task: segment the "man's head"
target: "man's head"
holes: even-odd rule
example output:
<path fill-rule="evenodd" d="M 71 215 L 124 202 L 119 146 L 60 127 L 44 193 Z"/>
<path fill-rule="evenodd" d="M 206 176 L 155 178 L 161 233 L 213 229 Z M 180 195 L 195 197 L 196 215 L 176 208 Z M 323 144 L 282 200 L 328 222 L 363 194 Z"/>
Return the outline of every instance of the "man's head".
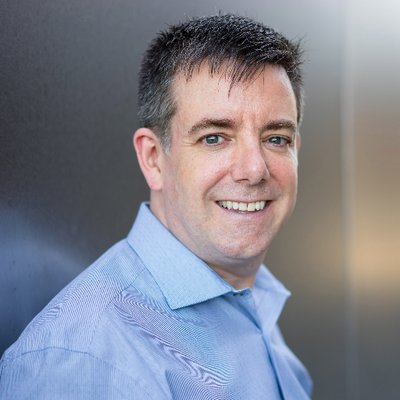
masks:
<path fill-rule="evenodd" d="M 223 71 L 231 82 L 232 86 L 237 82 L 249 80 L 267 65 L 278 65 L 284 68 L 289 78 L 296 98 L 297 116 L 299 123 L 302 116 L 303 103 L 302 92 L 301 52 L 299 43 L 293 43 L 272 29 L 250 19 L 233 15 L 222 15 L 195 19 L 171 27 L 157 36 L 151 43 L 143 58 L 139 78 L 139 116 L 142 126 L 152 129 L 160 138 L 162 144 L 167 150 L 170 139 L 170 121 L 176 110 L 175 100 L 172 93 L 172 86 L 175 79 L 178 75 L 182 75 L 189 80 L 194 71 L 200 67 L 203 63 L 207 63 L 211 75 L 217 74 Z"/>
<path fill-rule="evenodd" d="M 146 57 L 142 71 L 140 113 L 145 126 L 135 133 L 134 142 L 140 165 L 151 190 L 150 206 L 154 214 L 180 241 L 235 287 L 250 286 L 254 280 L 255 274 L 272 240 L 294 207 L 297 190 L 297 153 L 300 143 L 298 128 L 301 110 L 301 75 L 299 69 L 299 48 L 268 28 L 244 18 L 229 16 L 220 16 L 196 20 L 171 28 L 152 43 Z M 149 71 L 154 71 L 153 82 Z M 211 43 L 221 47 L 210 48 Z M 162 138 L 167 133 L 168 140 Z"/>

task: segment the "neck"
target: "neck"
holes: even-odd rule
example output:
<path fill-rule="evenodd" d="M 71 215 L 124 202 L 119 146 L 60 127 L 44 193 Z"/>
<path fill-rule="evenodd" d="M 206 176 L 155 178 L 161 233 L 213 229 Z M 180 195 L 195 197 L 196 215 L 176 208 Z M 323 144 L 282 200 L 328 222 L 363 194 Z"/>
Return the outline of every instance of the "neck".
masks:
<path fill-rule="evenodd" d="M 251 288 L 254 284 L 256 277 L 256 275 L 262 263 L 262 260 L 258 260 L 251 264 L 246 264 L 246 266 L 240 265 L 232 267 L 221 266 L 209 265 L 219 276 L 233 287 L 238 290 L 246 288 Z"/>

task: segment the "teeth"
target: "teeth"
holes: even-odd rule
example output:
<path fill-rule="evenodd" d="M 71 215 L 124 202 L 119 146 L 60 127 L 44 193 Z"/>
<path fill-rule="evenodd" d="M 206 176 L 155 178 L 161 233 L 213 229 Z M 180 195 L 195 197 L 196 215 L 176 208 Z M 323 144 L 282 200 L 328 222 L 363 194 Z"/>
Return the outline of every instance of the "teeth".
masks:
<path fill-rule="evenodd" d="M 247 204 L 245 203 L 239 203 L 239 211 L 247 211 Z"/>
<path fill-rule="evenodd" d="M 264 209 L 265 205 L 266 205 L 266 201 L 260 201 L 247 203 L 243 202 L 225 201 L 219 201 L 218 203 L 220 206 L 229 210 L 234 209 L 232 210 L 246 211 L 251 212 L 258 211 Z"/>

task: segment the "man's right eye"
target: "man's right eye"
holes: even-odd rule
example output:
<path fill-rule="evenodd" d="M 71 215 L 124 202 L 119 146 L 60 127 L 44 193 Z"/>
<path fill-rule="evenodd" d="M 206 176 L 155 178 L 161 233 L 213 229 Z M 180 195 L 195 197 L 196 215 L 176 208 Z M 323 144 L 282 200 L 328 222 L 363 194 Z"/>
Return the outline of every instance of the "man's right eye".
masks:
<path fill-rule="evenodd" d="M 208 145 L 217 145 L 222 143 L 223 139 L 223 137 L 219 135 L 215 134 L 210 134 L 212 135 L 207 135 L 202 138 L 202 142 Z"/>

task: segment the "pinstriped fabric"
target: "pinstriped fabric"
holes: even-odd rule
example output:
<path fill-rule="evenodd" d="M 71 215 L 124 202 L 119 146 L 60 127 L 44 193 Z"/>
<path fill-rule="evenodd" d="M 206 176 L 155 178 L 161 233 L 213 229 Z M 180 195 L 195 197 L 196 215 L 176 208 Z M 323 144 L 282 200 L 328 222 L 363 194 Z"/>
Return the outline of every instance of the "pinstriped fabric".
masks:
<path fill-rule="evenodd" d="M 229 400 L 252 399 L 307 399 L 311 388 L 311 382 L 306 370 L 285 344 L 276 324 L 288 295 L 287 291 L 264 267 L 260 269 L 254 288 L 237 291 L 233 289 L 171 235 L 150 212 L 146 205 L 142 205 L 134 226 L 127 239 L 115 245 L 60 293 L 28 327 L 18 340 L 3 356 L 0 366 L 0 399 L 27 399 L 194 399 L 198 400 L 213 399 Z"/>

